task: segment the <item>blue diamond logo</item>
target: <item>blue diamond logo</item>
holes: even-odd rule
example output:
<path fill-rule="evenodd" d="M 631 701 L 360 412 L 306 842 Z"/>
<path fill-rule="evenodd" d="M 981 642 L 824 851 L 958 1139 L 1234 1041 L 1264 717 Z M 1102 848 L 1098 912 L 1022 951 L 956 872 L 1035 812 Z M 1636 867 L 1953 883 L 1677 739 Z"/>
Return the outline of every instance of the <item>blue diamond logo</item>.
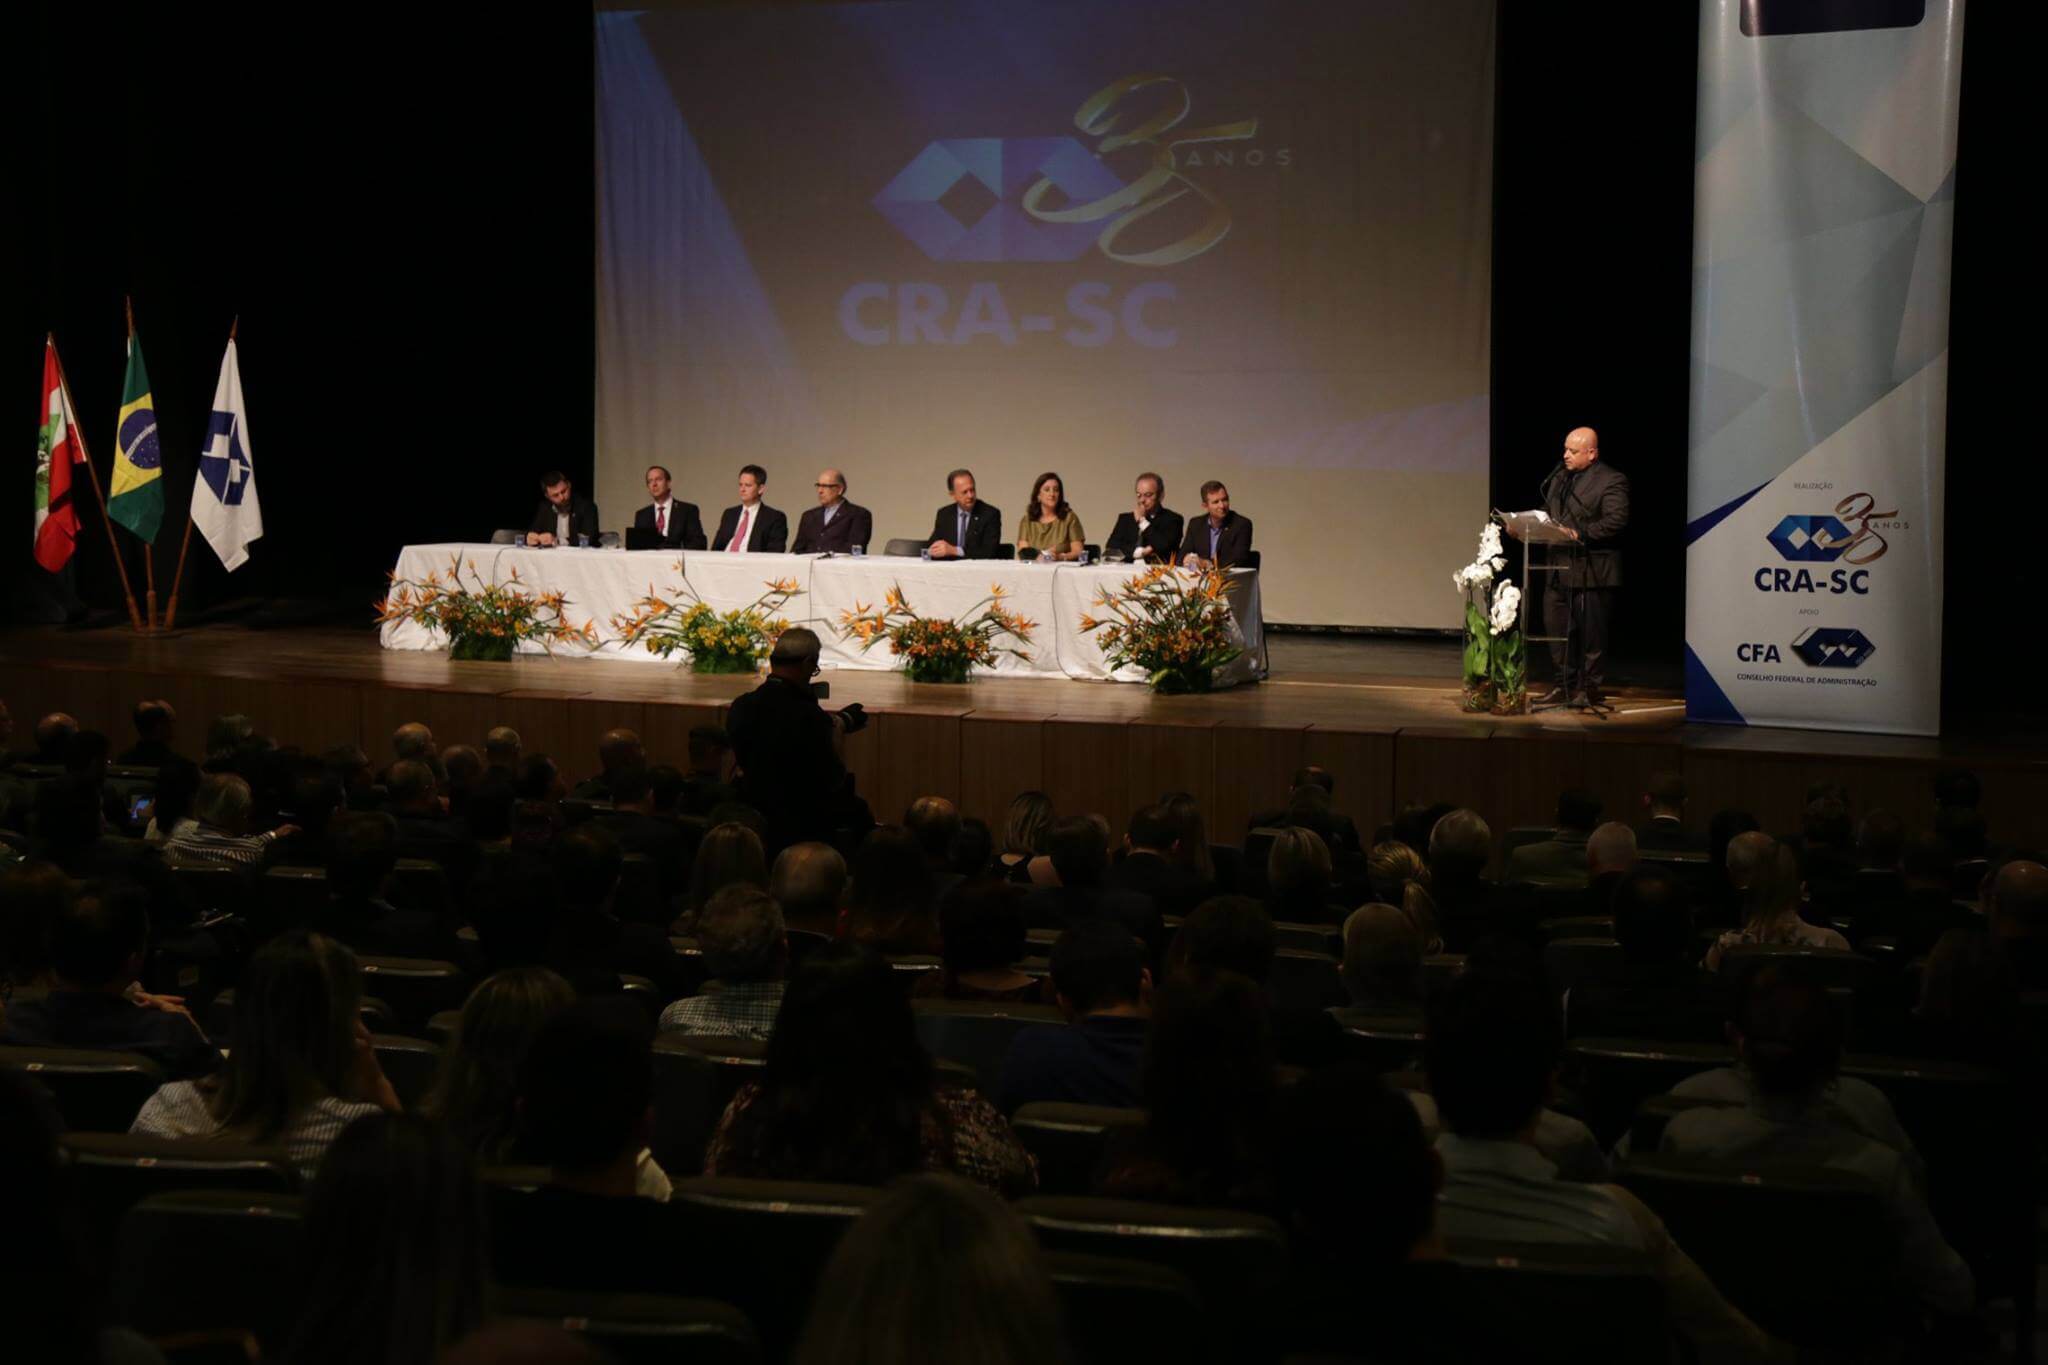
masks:
<path fill-rule="evenodd" d="M 1875 651 L 1874 643 L 1857 628 L 1814 627 L 1805 632 L 1792 642 L 1791 648 L 1803 662 L 1812 667 L 1823 668 L 1854 669 L 1861 666 Z"/>
<path fill-rule="evenodd" d="M 1831 562 L 1845 553 L 1852 538 L 1850 530 L 1836 517 L 1787 515 L 1766 537 L 1784 559 L 1792 561 Z"/>
<path fill-rule="evenodd" d="M 931 142 L 879 192 L 872 204 L 906 237 L 934 261 L 1068 261 L 1088 251 L 1102 231 L 1101 223 L 1043 223 L 1024 213 L 1020 201 L 1025 189 L 1041 177 L 1053 183 L 1070 203 L 1092 202 L 1124 189 L 1124 181 L 1073 138 L 949 139 Z M 963 223 L 944 202 L 951 195 L 953 208 L 962 203 L 987 203 L 972 223 Z M 968 196 L 951 194 L 969 176 L 978 184 L 979 194 Z"/>

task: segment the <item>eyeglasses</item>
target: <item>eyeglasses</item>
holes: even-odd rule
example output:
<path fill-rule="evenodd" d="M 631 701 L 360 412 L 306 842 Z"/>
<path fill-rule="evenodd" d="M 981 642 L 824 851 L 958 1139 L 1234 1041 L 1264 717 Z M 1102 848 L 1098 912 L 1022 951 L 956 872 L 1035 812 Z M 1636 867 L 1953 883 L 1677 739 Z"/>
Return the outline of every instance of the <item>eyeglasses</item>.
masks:
<path fill-rule="evenodd" d="M 818 482 L 813 486 L 817 489 L 826 489 L 839 488 L 845 486 L 841 483 L 832 483 Z"/>

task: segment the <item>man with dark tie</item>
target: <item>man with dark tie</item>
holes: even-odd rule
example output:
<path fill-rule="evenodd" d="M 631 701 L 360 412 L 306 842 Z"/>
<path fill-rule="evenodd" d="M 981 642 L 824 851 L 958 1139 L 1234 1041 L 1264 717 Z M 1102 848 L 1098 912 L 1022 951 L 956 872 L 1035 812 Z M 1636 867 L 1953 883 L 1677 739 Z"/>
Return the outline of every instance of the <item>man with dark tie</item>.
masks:
<path fill-rule="evenodd" d="M 854 546 L 870 545 L 872 522 L 870 511 L 846 500 L 847 485 L 843 473 L 836 469 L 826 469 L 819 474 L 815 485 L 819 506 L 802 514 L 792 549 L 793 553 L 849 553 Z"/>
<path fill-rule="evenodd" d="M 1629 486 L 1626 476 L 1601 462 L 1595 430 L 1582 426 L 1567 434 L 1562 461 L 1542 486 L 1544 509 L 1580 548 L 1552 547 L 1570 567 L 1561 572 L 1546 573 L 1544 612 L 1546 633 L 1559 638 L 1550 645 L 1557 684 L 1541 701 L 1601 703 L 1604 659 L 1613 603 L 1621 579 L 1619 539 L 1629 520 Z"/>
<path fill-rule="evenodd" d="M 1000 556 L 1002 514 L 995 506 L 978 502 L 974 475 L 967 469 L 957 469 L 948 474 L 947 485 L 954 501 L 937 510 L 929 548 L 931 559 L 994 559 Z"/>
<path fill-rule="evenodd" d="M 1147 472 L 1137 477 L 1134 490 L 1135 499 L 1133 512 L 1120 514 L 1104 549 L 1106 555 L 1119 553 L 1132 562 L 1171 563 L 1184 535 L 1184 517 L 1162 506 L 1163 480 L 1157 473 Z"/>
<path fill-rule="evenodd" d="M 667 468 L 657 465 L 647 468 L 645 481 L 652 503 L 636 512 L 634 524 L 636 529 L 655 531 L 661 538 L 665 549 L 703 550 L 707 544 L 697 505 L 673 498 L 671 473 Z"/>
<path fill-rule="evenodd" d="M 594 545 L 599 537 L 598 512 L 593 500 L 574 495 L 571 481 L 565 473 L 555 470 L 542 475 L 541 482 L 544 498 L 537 508 L 525 539 L 528 546 L 573 545 L 579 535 Z"/>
<path fill-rule="evenodd" d="M 1231 510 L 1228 490 L 1221 482 L 1212 480 L 1203 484 L 1200 490 L 1207 516 L 1189 524 L 1179 552 L 1185 566 L 1193 568 L 1209 565 L 1227 569 L 1244 562 L 1251 551 L 1253 528 L 1251 520 Z"/>
<path fill-rule="evenodd" d="M 724 510 L 712 551 L 724 553 L 783 553 L 787 547 L 788 531 L 785 514 L 761 501 L 767 479 L 765 469 L 751 463 L 741 469 L 738 482 L 740 504 Z"/>

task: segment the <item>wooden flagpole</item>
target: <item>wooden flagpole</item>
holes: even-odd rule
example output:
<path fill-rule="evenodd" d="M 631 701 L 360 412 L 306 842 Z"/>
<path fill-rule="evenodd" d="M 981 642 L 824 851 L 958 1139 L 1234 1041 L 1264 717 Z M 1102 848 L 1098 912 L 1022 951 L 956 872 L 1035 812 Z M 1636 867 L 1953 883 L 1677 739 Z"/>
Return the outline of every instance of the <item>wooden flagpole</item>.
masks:
<path fill-rule="evenodd" d="M 192 502 L 188 499 L 188 517 L 164 623 L 165 632 L 174 629 L 184 568 L 192 537 L 194 521 L 192 510 Z M 239 319 L 237 314 L 231 323 L 229 342 L 233 343 L 236 339 Z M 197 497 L 197 479 L 195 478 L 193 498 Z M 205 458 L 203 451 L 200 459 Z"/>
<path fill-rule="evenodd" d="M 84 437 L 82 425 L 76 421 L 78 410 L 69 388 L 68 377 L 63 368 L 59 355 L 58 370 L 66 407 L 72 418 L 72 435 L 78 442 L 100 508 L 112 555 L 117 568 L 132 626 L 138 632 L 144 629 L 141 615 L 113 529 L 113 523 L 107 514 L 106 501 Z M 54 333 L 46 333 L 46 341 L 54 348 Z"/>
<path fill-rule="evenodd" d="M 153 542 L 144 540 L 145 558 L 146 608 L 147 630 L 156 631 L 158 616 L 158 602 L 154 576 Z M 126 316 L 128 340 L 131 354 L 135 343 L 135 332 L 132 313 L 132 296 L 124 296 L 124 308 Z M 117 458 L 119 436 L 117 431 Z"/>

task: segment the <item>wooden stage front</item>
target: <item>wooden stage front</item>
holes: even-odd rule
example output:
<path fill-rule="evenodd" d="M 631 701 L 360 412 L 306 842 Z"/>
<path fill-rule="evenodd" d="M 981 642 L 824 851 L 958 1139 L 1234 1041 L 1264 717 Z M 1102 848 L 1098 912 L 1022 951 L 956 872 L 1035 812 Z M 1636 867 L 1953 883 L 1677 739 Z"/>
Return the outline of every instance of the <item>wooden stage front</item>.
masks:
<path fill-rule="evenodd" d="M 1284 800 L 1291 772 L 1314 761 L 1335 773 L 1337 804 L 1369 830 L 1409 802 L 1455 801 L 1476 807 L 1495 828 L 1548 823 L 1557 792 L 1570 785 L 1593 789 L 1614 817 L 1636 820 L 1638 795 L 1653 772 L 1675 769 L 1685 775 L 1695 819 L 1730 805 L 1754 811 L 1770 829 L 1795 828 L 1808 783 L 1825 778 L 1846 782 L 1859 811 L 1881 806 L 1919 823 L 1930 809 L 1929 775 L 1942 762 L 1966 762 L 1981 775 L 2000 838 L 2034 847 L 2048 842 L 2048 753 L 1892 737 L 1686 725 L 1677 696 L 1626 690 L 1607 720 L 1560 713 L 1500 719 L 1464 717 L 1454 684 L 1368 674 L 1278 672 L 1264 683 L 1200 697 L 1158 697 L 1130 684 L 996 678 L 960 686 L 912 685 L 895 673 L 831 671 L 831 705 L 861 701 L 873 722 L 849 741 L 848 760 L 879 817 L 892 819 L 918 794 L 945 795 L 995 825 L 1015 792 L 1042 788 L 1063 812 L 1100 811 L 1118 828 L 1133 807 L 1172 789 L 1194 792 L 1225 837 Z M 36 716 L 63 709 L 123 747 L 131 741 L 130 707 L 142 697 L 168 698 L 180 713 L 180 747 L 195 752 L 213 715 L 242 711 L 280 743 L 315 748 L 353 740 L 381 760 L 397 724 L 424 720 L 443 744 L 480 744 L 488 727 L 505 723 L 577 776 L 594 769 L 597 736 L 616 726 L 638 731 L 655 761 L 682 761 L 690 727 L 719 722 L 727 702 L 755 681 L 642 662 L 523 658 L 505 664 L 451 661 L 443 654 L 383 651 L 371 629 L 250 630 L 221 624 L 150 639 L 115 630 L 20 629 L 0 635 L 0 689 L 23 745 Z"/>

